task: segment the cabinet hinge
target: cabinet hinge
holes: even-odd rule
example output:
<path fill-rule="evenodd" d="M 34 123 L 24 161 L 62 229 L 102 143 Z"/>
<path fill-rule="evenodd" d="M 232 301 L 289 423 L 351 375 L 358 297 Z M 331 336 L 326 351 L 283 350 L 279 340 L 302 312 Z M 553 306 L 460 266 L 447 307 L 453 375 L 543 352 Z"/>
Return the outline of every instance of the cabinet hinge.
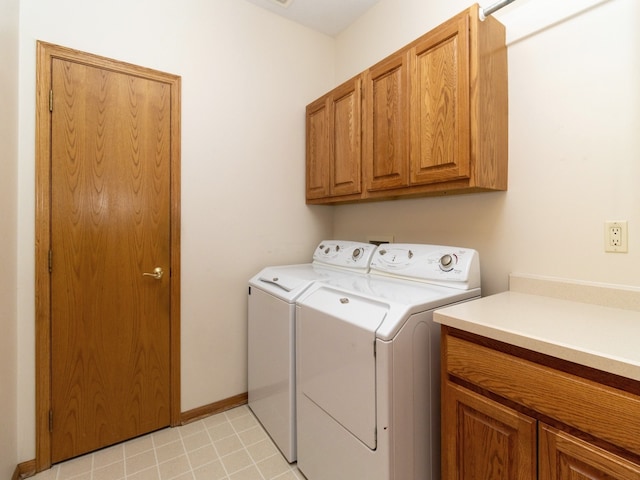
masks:
<path fill-rule="evenodd" d="M 50 274 L 52 271 L 52 250 L 49 250 L 48 255 L 48 268 Z"/>
<path fill-rule="evenodd" d="M 49 109 L 51 113 L 53 110 L 53 90 L 51 89 L 49 93 Z"/>
<path fill-rule="evenodd" d="M 49 412 L 49 432 L 52 432 L 53 430 L 53 412 L 51 409 Z"/>

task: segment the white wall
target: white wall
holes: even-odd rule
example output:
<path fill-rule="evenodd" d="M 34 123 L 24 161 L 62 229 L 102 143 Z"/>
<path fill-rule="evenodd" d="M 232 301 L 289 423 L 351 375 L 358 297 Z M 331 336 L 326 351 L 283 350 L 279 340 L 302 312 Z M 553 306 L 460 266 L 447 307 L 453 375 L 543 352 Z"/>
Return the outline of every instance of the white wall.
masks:
<path fill-rule="evenodd" d="M 368 233 L 394 235 L 396 241 L 452 244 L 476 248 L 480 252 L 484 295 L 506 290 L 510 271 L 607 283 L 640 286 L 640 134 L 640 3 L 635 0 L 575 0 L 559 3 L 554 0 L 519 0 L 495 14 L 507 27 L 509 74 L 509 190 L 504 193 L 486 193 L 454 197 L 405 200 L 336 207 L 334 236 L 364 239 Z M 465 1 L 383 0 L 338 38 L 336 82 L 349 78 L 470 5 Z M 629 220 L 629 254 L 604 253 L 604 222 L 608 220 Z"/>
<path fill-rule="evenodd" d="M 35 44 L 37 39 L 177 74 L 182 78 L 182 411 L 188 410 L 246 392 L 246 294 L 248 278 L 265 265 L 306 262 L 319 240 L 332 236 L 332 208 L 304 205 L 304 106 L 333 86 L 334 40 L 287 21 L 244 1 L 113 0 L 107 3 L 94 0 L 21 0 L 20 46 L 19 203 L 19 367 L 19 461 L 35 458 L 33 282 L 34 202 Z"/>
<path fill-rule="evenodd" d="M 11 478 L 17 462 L 17 434 L 18 430 L 17 415 L 17 287 L 16 277 L 17 267 L 17 250 L 16 233 L 17 211 L 17 165 L 18 151 L 17 132 L 18 110 L 17 94 L 18 86 L 18 0 L 2 0 L 0 4 L 0 57 L 2 61 L 0 72 L 0 157 L 0 218 L 2 222 L 0 229 L 0 332 L 0 413 L 0 478 Z"/>

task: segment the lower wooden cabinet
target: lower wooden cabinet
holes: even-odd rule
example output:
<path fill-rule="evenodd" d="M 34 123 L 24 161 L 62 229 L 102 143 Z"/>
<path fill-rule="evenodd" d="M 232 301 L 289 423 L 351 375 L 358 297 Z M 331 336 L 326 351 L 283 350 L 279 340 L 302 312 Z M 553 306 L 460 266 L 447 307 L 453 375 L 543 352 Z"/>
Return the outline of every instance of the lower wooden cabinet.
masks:
<path fill-rule="evenodd" d="M 608 480 L 612 479 L 627 480 L 640 480 L 640 465 L 631 462 L 562 431 L 541 423 L 539 427 L 539 480 L 579 479 L 584 480 Z"/>
<path fill-rule="evenodd" d="M 467 479 L 505 480 L 514 479 L 536 479 L 536 420 L 462 387 L 449 383 L 443 396 L 442 449 L 443 455 L 442 480 Z"/>
<path fill-rule="evenodd" d="M 640 382 L 613 376 L 446 327 L 442 329 L 442 480 L 640 480 Z"/>

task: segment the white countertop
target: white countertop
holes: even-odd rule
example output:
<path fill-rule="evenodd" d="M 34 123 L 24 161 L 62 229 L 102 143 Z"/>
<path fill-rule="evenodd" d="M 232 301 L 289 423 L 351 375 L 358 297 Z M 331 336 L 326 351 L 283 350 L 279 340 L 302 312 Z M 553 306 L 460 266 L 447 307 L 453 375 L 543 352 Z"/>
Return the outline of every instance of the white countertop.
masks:
<path fill-rule="evenodd" d="M 512 290 L 454 306 L 436 310 L 434 320 L 441 324 L 604 371 L 640 381 L 640 311 L 634 309 L 618 308 L 568 299 L 514 291 L 512 278 Z M 629 294 L 628 289 L 623 289 L 623 294 Z"/>

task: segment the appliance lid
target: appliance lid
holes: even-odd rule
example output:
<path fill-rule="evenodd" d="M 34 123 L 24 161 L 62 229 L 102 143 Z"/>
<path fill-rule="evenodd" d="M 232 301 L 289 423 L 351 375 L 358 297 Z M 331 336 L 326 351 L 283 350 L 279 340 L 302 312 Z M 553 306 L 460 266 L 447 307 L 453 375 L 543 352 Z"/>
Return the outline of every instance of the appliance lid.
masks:
<path fill-rule="evenodd" d="M 327 269 L 319 269 L 311 264 L 294 265 L 267 267 L 262 270 L 249 280 L 249 285 L 260 289 L 290 303 L 292 303 L 318 279 L 322 277 L 322 273 Z"/>
<path fill-rule="evenodd" d="M 468 289 L 449 288 L 437 285 L 378 275 L 345 275 L 329 278 L 322 282 L 314 284 L 297 299 L 298 306 L 310 306 L 316 309 L 329 309 L 336 305 L 337 300 L 344 299 L 352 305 L 362 305 L 365 300 L 384 307 L 386 314 L 380 323 L 375 326 L 375 336 L 383 340 L 389 340 L 393 338 L 412 314 L 432 310 L 480 296 L 480 288 Z M 344 319 L 353 322 L 367 322 L 362 315 L 354 315 L 351 320 Z M 373 328 L 372 323 L 361 328 Z M 334 312 L 326 312 L 337 316 Z M 319 290 L 323 292 L 316 295 Z"/>
<path fill-rule="evenodd" d="M 362 272 L 357 270 L 351 271 L 322 264 L 300 264 L 294 265 L 273 266 L 266 267 L 248 281 L 250 286 L 259 288 L 290 303 L 292 303 L 311 286 L 314 282 L 350 276 L 363 276 Z"/>
<path fill-rule="evenodd" d="M 287 292 L 290 292 L 295 289 L 299 288 L 305 284 L 309 283 L 309 281 L 298 277 L 287 275 L 286 273 L 278 274 L 270 269 L 265 269 L 259 276 L 259 282 L 268 283 L 282 289 Z"/>

